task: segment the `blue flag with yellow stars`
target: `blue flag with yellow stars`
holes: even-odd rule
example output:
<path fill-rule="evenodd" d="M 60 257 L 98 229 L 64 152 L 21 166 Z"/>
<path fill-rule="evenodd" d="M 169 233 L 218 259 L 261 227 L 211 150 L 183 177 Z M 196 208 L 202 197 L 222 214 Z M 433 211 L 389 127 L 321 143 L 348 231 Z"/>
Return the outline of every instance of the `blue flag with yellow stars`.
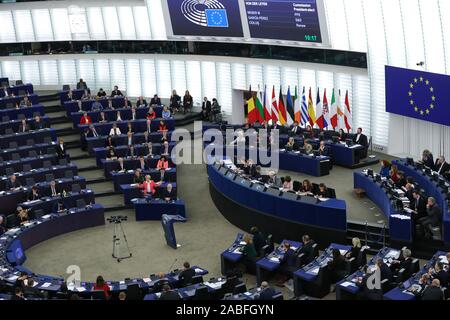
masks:
<path fill-rule="evenodd" d="M 392 113 L 448 126 L 450 125 L 450 76 L 415 70 L 386 66 L 385 71 L 386 99 L 386 111 Z"/>

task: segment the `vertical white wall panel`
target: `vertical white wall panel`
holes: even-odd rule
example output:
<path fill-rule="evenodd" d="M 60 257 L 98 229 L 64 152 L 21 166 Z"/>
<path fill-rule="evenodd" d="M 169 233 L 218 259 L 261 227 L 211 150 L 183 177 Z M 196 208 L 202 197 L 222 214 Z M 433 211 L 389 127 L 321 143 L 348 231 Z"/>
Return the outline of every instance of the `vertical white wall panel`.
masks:
<path fill-rule="evenodd" d="M 117 11 L 115 7 L 103 7 L 102 10 L 103 16 L 103 20 L 105 28 L 106 38 L 109 40 L 120 40 L 121 38 L 121 33 L 119 20 L 118 18 Z M 132 22 L 128 22 L 124 21 L 123 23 L 130 23 Z"/>
<path fill-rule="evenodd" d="M 35 40 L 35 37 L 33 27 L 33 23 L 31 13 L 29 10 L 14 10 L 13 13 L 15 27 L 16 31 L 17 41 L 20 42 L 30 42 Z"/>
<path fill-rule="evenodd" d="M 141 72 L 142 90 L 144 96 L 149 98 L 153 97 L 153 95 L 158 93 L 157 84 L 155 65 L 155 61 L 152 59 L 143 59 L 140 61 L 141 67 Z"/>
<path fill-rule="evenodd" d="M 136 39 L 143 40 L 147 40 L 152 38 L 151 36 L 150 23 L 147 10 L 146 7 L 142 6 L 135 6 L 134 8 L 133 6 L 134 23 L 136 30 Z"/>
<path fill-rule="evenodd" d="M 187 85 L 189 88 L 190 93 L 193 97 L 195 104 L 203 99 L 203 87 L 202 78 L 203 80 L 201 65 L 200 61 L 186 61 L 186 69 Z"/>
<path fill-rule="evenodd" d="M 237 63 L 233 63 L 231 64 L 232 76 L 232 83 L 233 89 L 239 90 L 243 90 L 247 89 L 248 91 L 248 85 L 246 77 L 246 69 L 245 64 Z"/>
<path fill-rule="evenodd" d="M 217 90 L 217 97 L 218 102 L 222 108 L 222 112 L 228 115 L 231 115 L 232 109 L 232 81 L 231 66 L 229 63 L 225 63 L 217 62 L 216 65 Z M 211 99 L 214 97 L 209 97 L 207 98 Z"/>
<path fill-rule="evenodd" d="M 186 79 L 186 72 L 185 61 L 176 60 L 172 60 L 174 61 L 171 61 L 171 79 L 173 88 L 175 88 L 179 93 L 179 94 L 183 93 L 184 95 L 185 90 L 189 90 L 189 88 L 190 84 L 187 84 Z"/>
<path fill-rule="evenodd" d="M 69 60 L 63 59 L 58 61 L 58 69 L 60 84 L 63 85 L 71 85 L 72 88 L 76 88 L 75 84 L 78 82 L 77 75 L 76 64 L 75 60 Z"/>
<path fill-rule="evenodd" d="M 22 78 L 19 61 L 3 61 L 2 63 L 1 61 L 2 69 L 2 77 L 8 77 L 10 81 L 13 80 L 21 80 Z"/>
<path fill-rule="evenodd" d="M 40 79 L 41 77 L 41 85 L 58 85 L 59 83 L 58 67 L 57 62 L 56 60 L 40 60 L 39 63 L 39 67 L 41 74 Z"/>
<path fill-rule="evenodd" d="M 89 7 L 88 6 L 86 14 L 87 13 L 88 24 L 90 32 L 90 38 L 93 40 L 99 40 L 106 39 L 105 29 L 104 27 L 102 10 L 98 7 Z"/>
<path fill-rule="evenodd" d="M 95 80 L 96 76 L 95 71 L 94 64 L 93 60 L 87 59 L 82 59 L 77 61 L 77 72 L 78 78 L 82 78 L 86 83 L 89 88 L 91 88 L 95 87 Z"/>
<path fill-rule="evenodd" d="M 178 95 L 182 96 L 183 92 L 179 89 L 174 87 L 171 82 L 171 75 L 170 60 L 156 60 L 156 71 L 158 88 L 158 95 L 163 98 L 170 98 L 173 89 L 177 90 Z"/>
<path fill-rule="evenodd" d="M 48 9 L 33 9 L 32 12 L 33 21 L 35 33 L 36 41 L 52 41 L 54 40 L 52 27 L 50 13 Z"/>
<path fill-rule="evenodd" d="M 136 97 L 140 96 L 142 92 L 141 83 L 141 77 L 140 64 L 138 59 L 127 59 L 125 63 L 126 68 L 127 96 Z"/>
<path fill-rule="evenodd" d="M 52 22 L 52 26 L 54 33 L 54 40 L 59 41 L 66 41 L 72 39 L 71 34 L 71 28 L 70 30 L 68 11 L 66 8 L 54 8 L 50 10 Z"/>
<path fill-rule="evenodd" d="M 202 96 L 212 97 L 216 97 L 217 96 L 216 77 L 216 73 L 215 62 L 202 61 L 201 64 L 201 68 L 202 90 Z"/>
<path fill-rule="evenodd" d="M 7 43 L 12 43 L 20 40 L 16 40 L 16 32 L 14 26 L 13 16 L 11 11 L 7 10 L 9 11 L 0 11 L 0 17 L 2 32 L 0 32 L 0 42 Z"/>
<path fill-rule="evenodd" d="M 105 59 L 98 59 L 94 61 L 95 69 L 95 89 L 98 90 L 99 88 L 103 88 L 104 90 L 108 92 L 108 91 L 112 90 L 110 73 L 110 69 L 109 60 Z"/>
<path fill-rule="evenodd" d="M 123 59 L 113 59 L 110 60 L 110 64 L 111 87 L 109 90 L 110 92 L 116 84 L 125 96 L 126 93 L 128 96 L 128 90 L 126 80 L 126 73 L 124 61 Z M 107 89 L 104 90 L 108 91 Z"/>
<path fill-rule="evenodd" d="M 118 17 L 120 26 L 121 38 L 123 40 L 132 40 L 136 39 L 136 34 L 135 25 L 132 8 L 130 7 L 126 7 L 122 6 L 117 8 Z"/>
<path fill-rule="evenodd" d="M 38 61 L 34 60 L 26 60 L 28 61 L 24 61 L 21 63 L 22 73 L 22 79 L 24 83 L 31 83 L 34 85 L 40 85 L 40 74 L 39 65 Z"/>

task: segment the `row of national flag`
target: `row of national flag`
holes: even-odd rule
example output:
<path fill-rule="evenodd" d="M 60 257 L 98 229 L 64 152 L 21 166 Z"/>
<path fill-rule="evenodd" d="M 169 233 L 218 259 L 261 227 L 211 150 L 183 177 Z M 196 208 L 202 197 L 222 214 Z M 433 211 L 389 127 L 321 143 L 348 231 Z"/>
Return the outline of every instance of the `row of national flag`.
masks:
<path fill-rule="evenodd" d="M 298 94 L 297 85 L 293 94 L 290 87 L 288 87 L 286 99 L 284 99 L 281 86 L 278 97 L 276 96 L 275 85 L 272 90 L 271 100 L 268 99 L 270 92 L 267 92 L 267 85 L 262 92 L 259 87 L 257 93 L 253 94 L 250 86 L 249 90 L 252 94 L 251 98 L 247 101 L 248 111 L 248 122 L 251 124 L 265 121 L 289 126 L 296 122 L 304 127 L 308 125 L 315 126 L 321 129 L 336 130 L 341 128 L 350 132 L 352 125 L 352 114 L 349 101 L 348 90 L 346 92 L 343 106 L 341 103 L 341 91 L 332 90 L 331 97 L 331 104 L 328 103 L 327 92 L 325 88 L 321 101 L 320 88 L 317 89 L 317 94 L 315 104 L 312 95 L 312 89 L 309 88 L 308 98 L 306 95 L 306 90 L 304 86 L 303 88 L 301 100 Z"/>

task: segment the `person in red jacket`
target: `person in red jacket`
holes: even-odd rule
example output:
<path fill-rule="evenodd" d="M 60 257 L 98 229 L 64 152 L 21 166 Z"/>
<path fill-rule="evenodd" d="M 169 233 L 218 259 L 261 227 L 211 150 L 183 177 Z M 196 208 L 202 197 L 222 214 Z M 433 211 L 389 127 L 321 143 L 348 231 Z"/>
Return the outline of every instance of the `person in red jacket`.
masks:
<path fill-rule="evenodd" d="M 157 184 L 152 180 L 151 179 L 150 175 L 146 175 L 145 177 L 145 181 L 138 187 L 143 190 L 144 197 L 145 196 L 149 195 L 147 194 L 154 195 L 156 191 L 155 187 L 156 189 Z"/>
<path fill-rule="evenodd" d="M 103 290 L 105 295 L 105 299 L 109 299 L 110 295 L 110 290 L 109 285 L 106 284 L 102 276 L 101 275 L 97 277 L 96 282 L 93 287 L 93 290 Z"/>
<path fill-rule="evenodd" d="M 159 132 L 168 131 L 167 126 L 164 121 L 160 121 L 159 126 L 158 132 L 159 130 Z"/>
<path fill-rule="evenodd" d="M 148 120 L 152 120 L 156 118 L 156 112 L 152 109 L 154 108 L 150 107 L 148 112 L 147 114 L 147 118 Z"/>
<path fill-rule="evenodd" d="M 81 125 L 92 124 L 92 120 L 90 116 L 86 113 L 88 112 L 84 112 L 82 118 L 81 116 L 80 123 Z"/>
<path fill-rule="evenodd" d="M 163 155 L 157 163 L 156 169 L 159 170 L 167 170 L 168 168 L 168 162 L 166 156 Z"/>

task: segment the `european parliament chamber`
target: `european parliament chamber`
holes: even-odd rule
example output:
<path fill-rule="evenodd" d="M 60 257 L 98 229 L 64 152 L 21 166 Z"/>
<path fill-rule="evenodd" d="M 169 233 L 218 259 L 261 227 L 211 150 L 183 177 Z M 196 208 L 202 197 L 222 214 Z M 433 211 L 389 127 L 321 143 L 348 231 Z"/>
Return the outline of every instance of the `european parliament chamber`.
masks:
<path fill-rule="evenodd" d="M 445 0 L 245 0 L 9 1 L 0 2 L 0 253 L 0 300 L 43 301 L 142 301 L 178 301 L 164 312 L 184 316 L 214 317 L 219 315 L 274 316 L 282 314 L 278 307 L 291 299 L 294 308 L 307 306 L 305 301 L 343 300 L 370 304 L 374 300 L 450 300 L 450 163 L 450 90 L 450 2 Z"/>

